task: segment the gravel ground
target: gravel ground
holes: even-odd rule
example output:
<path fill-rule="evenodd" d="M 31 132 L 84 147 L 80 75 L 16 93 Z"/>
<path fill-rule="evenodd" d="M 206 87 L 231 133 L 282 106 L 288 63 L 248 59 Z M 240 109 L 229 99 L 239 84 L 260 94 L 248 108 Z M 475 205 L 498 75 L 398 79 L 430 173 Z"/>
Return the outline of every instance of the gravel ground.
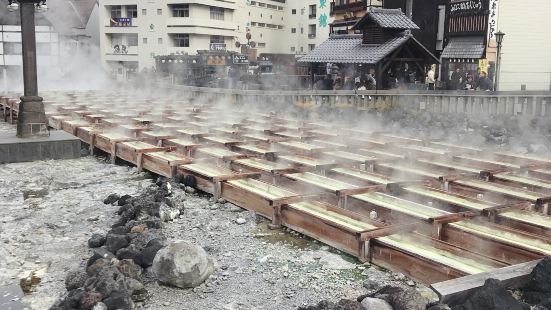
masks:
<path fill-rule="evenodd" d="M 91 234 L 97 232 L 105 233 L 113 221 L 115 208 L 101 203 L 105 196 L 112 192 L 129 193 L 136 193 L 142 184 L 149 184 L 151 180 L 144 180 L 144 174 L 138 174 L 135 168 L 111 165 L 91 156 L 75 160 L 49 161 L 0 165 L 0 255 L 0 309 L 7 309 L 10 301 L 14 310 L 22 307 L 11 299 L 17 299 L 19 279 L 34 271 L 42 278 L 35 292 L 22 298 L 23 303 L 34 309 L 48 309 L 64 291 L 64 279 L 67 271 L 84 263 L 90 255 L 86 243 Z M 17 296 L 5 296 L 7 291 Z"/>

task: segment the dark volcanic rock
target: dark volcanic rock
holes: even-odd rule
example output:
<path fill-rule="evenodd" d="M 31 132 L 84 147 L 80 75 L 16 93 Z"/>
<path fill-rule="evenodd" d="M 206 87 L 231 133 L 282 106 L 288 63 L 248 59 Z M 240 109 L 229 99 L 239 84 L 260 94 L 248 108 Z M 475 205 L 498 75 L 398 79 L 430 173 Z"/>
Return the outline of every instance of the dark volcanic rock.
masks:
<path fill-rule="evenodd" d="M 128 200 L 132 198 L 132 196 L 128 195 L 125 195 L 121 196 L 118 200 L 118 206 L 123 206 L 123 205 L 127 204 Z"/>
<path fill-rule="evenodd" d="M 496 279 L 488 279 L 482 287 L 468 296 L 463 304 L 452 307 L 452 310 L 500 310 L 504 309 L 513 310 L 530 310 L 530 306 L 516 300 L 509 291 L 508 291 L 502 286 L 500 281 Z"/>
<path fill-rule="evenodd" d="M 85 270 L 79 269 L 74 269 L 76 270 L 72 270 L 66 275 L 65 282 L 65 286 L 68 291 L 83 287 L 88 276 Z"/>
<path fill-rule="evenodd" d="M 133 249 L 129 248 L 123 248 L 119 250 L 118 250 L 116 254 L 117 258 L 120 260 L 130 259 L 131 260 L 136 261 L 139 254 L 139 252 Z"/>
<path fill-rule="evenodd" d="M 95 286 L 95 290 L 105 296 L 110 296 L 113 292 L 126 290 L 126 284 L 125 277 L 115 266 L 109 265 L 111 266 L 106 266 L 99 271 L 96 276 L 97 280 Z"/>
<path fill-rule="evenodd" d="M 530 274 L 529 280 L 522 290 L 522 296 L 525 301 L 530 304 L 538 304 L 550 298 L 551 298 L 551 257 L 545 257 L 541 262 L 537 264 Z"/>
<path fill-rule="evenodd" d="M 95 249 L 94 250 L 94 254 L 89 259 L 87 263 L 87 267 L 89 267 L 95 263 L 98 259 L 102 259 L 103 258 L 109 260 L 115 258 L 114 254 L 104 248 L 97 248 Z"/>
<path fill-rule="evenodd" d="M 130 294 L 126 291 L 116 291 L 118 292 L 113 292 L 110 296 L 103 300 L 103 302 L 107 307 L 108 310 L 115 310 L 119 309 L 124 310 L 128 310 L 132 308 L 133 307 L 133 303 L 131 299 Z"/>
<path fill-rule="evenodd" d="M 114 194 L 110 194 L 108 197 L 104 199 L 103 203 L 106 204 L 112 204 L 118 201 L 120 197 L 118 194 L 112 193 Z"/>
<path fill-rule="evenodd" d="M 133 260 L 127 259 L 123 259 L 118 262 L 116 266 L 121 273 L 125 276 L 130 278 L 137 279 L 142 272 L 142 268 L 136 264 Z"/>
<path fill-rule="evenodd" d="M 382 299 L 386 301 L 396 310 L 424 310 L 426 307 L 427 301 L 417 290 L 410 288 L 405 289 L 388 285 L 381 288 L 374 293 L 368 296 Z"/>
<path fill-rule="evenodd" d="M 96 304 L 101 301 L 103 297 L 101 293 L 95 292 L 85 292 L 81 295 L 80 300 L 80 309 L 85 310 L 91 310 L 94 306 Z"/>
<path fill-rule="evenodd" d="M 103 246 L 105 243 L 106 239 L 103 235 L 99 234 L 93 234 L 89 240 L 88 241 L 88 246 L 91 248 L 95 248 Z"/>
<path fill-rule="evenodd" d="M 129 239 L 126 235 L 112 234 L 108 234 L 106 238 L 105 247 L 112 253 L 116 253 L 116 251 L 129 245 Z"/>
<path fill-rule="evenodd" d="M 122 226 L 118 226 L 111 229 L 108 233 L 108 235 L 111 234 L 123 235 L 127 233 L 128 233 L 128 229 L 126 227 Z"/>
<path fill-rule="evenodd" d="M 145 248 L 140 252 L 137 258 L 137 264 L 144 268 L 146 268 L 152 265 L 154 260 L 155 256 L 160 249 L 164 247 L 160 240 L 156 239 L 154 239 L 150 241 L 149 242 Z"/>

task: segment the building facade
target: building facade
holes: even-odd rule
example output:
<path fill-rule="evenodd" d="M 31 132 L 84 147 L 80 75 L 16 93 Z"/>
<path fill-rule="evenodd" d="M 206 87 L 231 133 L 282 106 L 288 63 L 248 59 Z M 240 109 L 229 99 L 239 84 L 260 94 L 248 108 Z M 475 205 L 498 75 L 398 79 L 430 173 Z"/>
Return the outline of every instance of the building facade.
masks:
<path fill-rule="evenodd" d="M 66 76 L 79 70 L 80 65 L 70 65 L 74 59 L 76 63 L 84 59 L 90 63 L 96 55 L 90 55 L 90 50 L 97 50 L 89 47 L 98 45 L 94 40 L 97 36 L 97 27 L 94 16 L 96 5 L 94 0 L 77 1 L 69 0 L 71 4 L 66 6 L 66 2 L 56 2 L 48 3 L 50 10 L 36 15 L 35 20 L 37 67 L 40 87 L 51 87 L 58 83 Z M 22 89 L 22 47 L 20 19 L 19 12 L 0 12 L 0 85 L 1 89 Z"/>
<path fill-rule="evenodd" d="M 551 36 L 549 32 L 551 28 L 551 2 L 546 0 L 532 0 L 528 2 L 505 0 L 490 0 L 490 23 L 494 25 L 490 34 L 489 46 L 491 54 L 495 52 L 496 43 L 493 31 L 500 30 L 506 34 L 503 41 L 501 63 L 499 89 L 504 91 L 509 90 L 551 90 Z"/>
<path fill-rule="evenodd" d="M 198 50 L 207 50 L 215 48 L 233 51 L 241 51 L 241 46 L 251 42 L 256 53 L 279 53 L 304 54 L 326 39 L 329 34 L 329 4 L 324 0 L 287 1 L 283 0 L 264 0 L 260 1 L 244 0 L 201 0 L 189 1 L 171 0 L 160 2 L 147 0 L 100 0 L 100 42 L 102 63 L 107 70 L 119 79 L 128 79 L 133 73 L 155 67 L 155 56 L 175 54 L 196 54 Z M 250 33 L 250 41 L 245 37 Z"/>

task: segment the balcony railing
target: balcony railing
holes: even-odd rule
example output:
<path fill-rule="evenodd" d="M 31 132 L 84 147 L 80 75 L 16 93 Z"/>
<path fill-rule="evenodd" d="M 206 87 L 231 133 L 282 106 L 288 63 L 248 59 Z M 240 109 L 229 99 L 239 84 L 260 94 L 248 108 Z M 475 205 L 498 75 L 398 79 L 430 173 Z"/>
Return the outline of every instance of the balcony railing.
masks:
<path fill-rule="evenodd" d="M 309 19 L 315 19 L 317 16 L 317 14 L 315 13 L 311 14 L 309 14 Z"/>
<path fill-rule="evenodd" d="M 316 38 L 316 34 L 315 33 L 313 34 L 308 34 L 308 38 L 311 39 L 312 39 Z"/>
<path fill-rule="evenodd" d="M 332 15 L 340 13 L 353 12 L 367 9 L 367 0 L 337 0 L 332 2 L 331 1 L 330 10 L 330 14 Z"/>

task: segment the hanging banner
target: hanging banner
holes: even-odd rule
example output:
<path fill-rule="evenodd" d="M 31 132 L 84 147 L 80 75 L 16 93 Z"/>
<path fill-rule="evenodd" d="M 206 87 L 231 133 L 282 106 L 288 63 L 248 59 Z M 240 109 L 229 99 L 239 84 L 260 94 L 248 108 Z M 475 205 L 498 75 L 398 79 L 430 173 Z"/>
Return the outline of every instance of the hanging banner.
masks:
<path fill-rule="evenodd" d="M 490 0 L 489 7 L 488 29 L 488 43 L 492 42 L 490 41 L 495 41 L 495 33 L 498 32 L 497 25 L 498 27 L 498 14 L 499 0 Z"/>
<path fill-rule="evenodd" d="M 457 15 L 475 15 L 484 10 L 484 8 L 482 0 L 463 0 L 457 1 L 451 1 L 450 6 L 450 15 L 454 16 Z"/>

